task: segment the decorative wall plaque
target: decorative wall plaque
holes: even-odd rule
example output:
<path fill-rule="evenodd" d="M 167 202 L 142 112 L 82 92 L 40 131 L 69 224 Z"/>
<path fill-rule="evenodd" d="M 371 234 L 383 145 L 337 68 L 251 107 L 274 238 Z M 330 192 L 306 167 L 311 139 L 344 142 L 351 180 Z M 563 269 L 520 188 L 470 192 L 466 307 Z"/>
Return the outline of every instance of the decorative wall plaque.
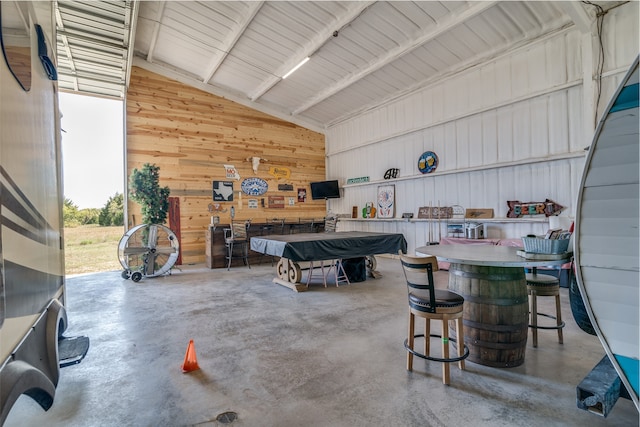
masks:
<path fill-rule="evenodd" d="M 260 178 L 252 177 L 253 178 L 248 178 L 242 181 L 241 188 L 244 193 L 248 195 L 254 196 L 258 196 L 266 193 L 268 189 L 268 185 L 266 181 Z"/>
<path fill-rule="evenodd" d="M 377 214 L 378 218 L 393 218 L 395 215 L 395 186 L 393 185 L 378 186 L 377 207 Z"/>
<path fill-rule="evenodd" d="M 494 217 L 494 213 L 493 209 L 487 208 L 467 208 L 465 212 L 465 218 L 470 219 L 485 219 Z"/>
<path fill-rule="evenodd" d="M 286 179 L 290 178 L 291 172 L 289 168 L 283 167 L 270 167 L 268 173 L 278 179 L 282 178 L 286 178 Z"/>
<path fill-rule="evenodd" d="M 423 174 L 430 173 L 436 170 L 438 163 L 438 156 L 434 152 L 430 151 L 426 151 L 419 157 L 418 164 L 418 168 Z"/>
<path fill-rule="evenodd" d="M 418 208 L 418 219 L 448 219 L 453 217 L 453 207 L 441 207 L 426 206 Z"/>
<path fill-rule="evenodd" d="M 369 182 L 369 176 L 362 176 L 364 177 L 351 178 L 347 179 L 347 184 L 353 184 Z"/>
<path fill-rule="evenodd" d="M 293 185 L 291 184 L 278 184 L 278 190 L 281 191 L 293 191 Z"/>
<path fill-rule="evenodd" d="M 509 209 L 507 215 L 508 218 L 516 218 L 527 215 L 536 215 L 543 214 L 547 217 L 560 214 L 565 207 L 547 198 L 544 202 L 532 202 L 522 203 L 518 201 L 507 201 Z"/>
<path fill-rule="evenodd" d="M 284 196 L 269 196 L 268 199 L 268 208 L 284 208 L 285 205 L 284 200 Z"/>
<path fill-rule="evenodd" d="M 228 165 L 224 165 L 226 177 L 227 178 L 239 180 L 240 176 L 236 169 L 234 165 Z"/>
<path fill-rule="evenodd" d="M 399 174 L 399 169 L 397 168 L 390 168 L 385 172 L 384 177 L 385 180 L 397 178 Z"/>
<path fill-rule="evenodd" d="M 213 200 L 222 202 L 227 201 L 233 201 L 233 181 L 213 181 Z"/>

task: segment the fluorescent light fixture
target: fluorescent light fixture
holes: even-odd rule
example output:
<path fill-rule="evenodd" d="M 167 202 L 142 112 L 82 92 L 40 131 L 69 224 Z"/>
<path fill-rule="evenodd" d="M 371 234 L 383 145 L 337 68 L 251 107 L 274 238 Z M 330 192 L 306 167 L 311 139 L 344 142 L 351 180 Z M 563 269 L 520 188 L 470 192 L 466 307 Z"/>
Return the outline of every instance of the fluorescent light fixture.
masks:
<path fill-rule="evenodd" d="M 307 62 L 310 58 L 311 57 L 306 57 L 299 63 L 283 76 L 282 79 L 285 79 L 293 73 L 299 68 Z"/>

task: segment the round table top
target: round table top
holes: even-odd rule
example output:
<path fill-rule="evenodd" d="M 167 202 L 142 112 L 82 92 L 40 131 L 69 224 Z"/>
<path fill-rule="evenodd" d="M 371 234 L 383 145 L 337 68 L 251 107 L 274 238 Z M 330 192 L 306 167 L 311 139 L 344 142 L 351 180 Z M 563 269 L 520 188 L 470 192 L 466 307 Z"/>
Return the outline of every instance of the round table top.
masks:
<path fill-rule="evenodd" d="M 416 253 L 435 256 L 440 260 L 452 263 L 463 264 L 486 266 L 509 267 L 536 267 L 543 266 L 562 265 L 570 260 L 571 254 L 567 252 L 566 256 L 559 259 L 557 255 L 550 256 L 550 259 L 529 259 L 516 254 L 523 249 L 521 248 L 505 246 L 487 245 L 430 245 L 416 248 Z"/>

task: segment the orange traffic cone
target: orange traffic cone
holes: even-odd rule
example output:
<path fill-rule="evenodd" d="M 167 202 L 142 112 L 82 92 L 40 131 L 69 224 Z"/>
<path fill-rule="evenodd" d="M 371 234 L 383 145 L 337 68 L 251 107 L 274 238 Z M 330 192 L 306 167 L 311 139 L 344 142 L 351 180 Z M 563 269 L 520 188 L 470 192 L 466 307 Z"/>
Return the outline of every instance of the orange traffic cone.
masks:
<path fill-rule="evenodd" d="M 197 360 L 195 348 L 193 338 L 189 342 L 185 356 L 185 358 L 181 368 L 184 373 L 194 371 L 199 369 L 199 366 Z"/>

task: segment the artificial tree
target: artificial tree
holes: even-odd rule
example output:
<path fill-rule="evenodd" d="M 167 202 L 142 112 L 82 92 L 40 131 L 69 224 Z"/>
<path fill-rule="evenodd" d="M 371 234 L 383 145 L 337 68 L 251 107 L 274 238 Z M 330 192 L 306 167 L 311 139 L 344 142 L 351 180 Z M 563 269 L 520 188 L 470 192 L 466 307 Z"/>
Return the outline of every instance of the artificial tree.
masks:
<path fill-rule="evenodd" d="M 130 176 L 129 183 L 129 194 L 132 200 L 140 204 L 143 224 L 164 224 L 168 215 L 169 203 L 168 199 L 170 192 L 169 187 L 159 187 L 159 167 L 154 164 L 145 163 L 140 170 L 134 168 Z"/>

